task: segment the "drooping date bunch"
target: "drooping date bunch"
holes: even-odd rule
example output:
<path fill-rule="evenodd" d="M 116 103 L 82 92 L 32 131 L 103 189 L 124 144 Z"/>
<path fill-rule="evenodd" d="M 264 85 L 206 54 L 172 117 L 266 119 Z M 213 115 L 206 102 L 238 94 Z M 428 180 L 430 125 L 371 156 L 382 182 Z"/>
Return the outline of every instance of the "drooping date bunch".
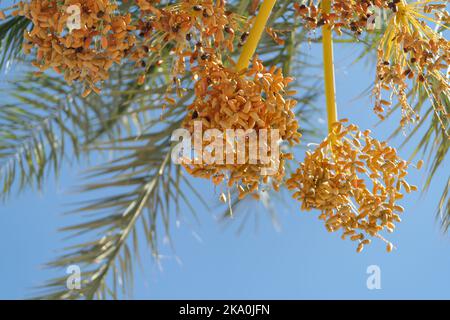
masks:
<path fill-rule="evenodd" d="M 211 179 L 216 184 L 226 181 L 229 187 L 236 185 L 241 198 L 248 194 L 252 194 L 257 197 L 261 182 L 265 184 L 270 182 L 275 190 L 278 190 L 285 174 L 285 168 L 284 163 L 286 159 L 292 159 L 292 154 L 279 152 L 280 143 L 299 144 L 301 136 L 298 123 L 293 110 L 297 101 L 289 97 L 296 92 L 288 89 L 288 85 L 293 79 L 289 77 L 284 77 L 280 69 L 275 67 L 266 68 L 260 60 L 255 58 L 250 68 L 242 72 L 236 72 L 232 67 L 228 68 L 222 65 L 220 61 L 209 61 L 202 66 L 197 67 L 192 70 L 198 79 L 195 86 L 195 101 L 188 107 L 189 113 L 184 121 L 183 126 L 193 134 L 196 122 L 201 122 L 203 130 L 215 129 L 224 134 L 219 137 L 224 146 L 231 145 L 229 149 L 214 150 L 222 153 L 223 164 L 214 163 L 190 164 L 185 166 L 188 172 L 194 176 Z M 260 158 L 249 150 L 252 142 L 258 150 L 264 149 L 268 159 L 267 163 L 262 163 Z M 226 129 L 230 129 L 235 133 L 237 129 L 244 133 L 251 132 L 243 141 L 237 141 L 235 137 L 230 136 Z M 245 158 L 239 161 L 239 149 L 243 145 Z M 211 141 L 204 141 L 202 147 L 207 148 Z M 275 171 L 264 174 L 263 170 L 271 170 L 272 167 Z M 273 131 L 277 129 L 277 136 L 272 136 Z M 261 130 L 266 130 L 263 137 Z"/>
<path fill-rule="evenodd" d="M 235 42 L 239 43 L 241 37 L 245 38 L 248 32 L 242 31 L 248 27 L 247 18 L 227 10 L 226 2 L 222 0 L 211 0 L 205 1 L 191 0 L 181 1 L 169 6 L 159 8 L 150 2 L 143 0 L 137 2 L 140 10 L 140 17 L 137 23 L 137 28 L 139 32 L 139 43 L 132 55 L 132 59 L 139 65 L 149 68 L 153 65 L 162 51 L 168 50 L 173 58 L 172 79 L 175 85 L 179 87 L 187 68 L 200 64 L 214 56 L 220 58 L 222 54 L 229 55 L 235 51 Z"/>
<path fill-rule="evenodd" d="M 435 113 L 441 124 L 442 129 L 446 132 L 450 115 L 449 106 L 445 102 L 450 93 L 449 75 L 450 49 L 449 41 L 425 23 L 424 17 L 431 16 L 430 20 L 443 26 L 450 21 L 445 5 L 422 2 L 407 4 L 401 1 L 397 5 L 397 10 L 390 18 L 385 32 L 378 47 L 378 56 L 376 80 L 374 91 L 375 103 L 374 110 L 383 120 L 392 103 L 392 96 L 396 96 L 400 105 L 402 113 L 401 122 L 402 126 L 415 122 L 420 119 L 420 114 L 411 106 L 411 102 L 416 100 L 419 92 L 424 91 L 429 98 Z"/>
<path fill-rule="evenodd" d="M 31 30 L 26 30 L 24 34 L 24 42 L 23 46 L 25 53 L 34 55 L 33 65 L 41 71 L 51 68 L 64 75 L 64 79 L 70 84 L 74 81 L 81 81 L 86 84 L 85 96 L 92 90 L 100 92 L 100 83 L 108 78 L 108 71 L 114 63 L 118 64 L 126 57 L 127 53 L 135 44 L 135 38 L 131 31 L 135 29 L 131 22 L 131 14 L 123 15 L 116 13 L 117 6 L 114 2 L 107 0 L 67 0 L 63 1 L 53 0 L 32 0 L 28 2 L 19 2 L 17 10 L 12 14 L 24 16 L 31 20 L 33 24 Z M 72 30 L 68 29 L 68 19 L 72 18 L 72 13 L 67 9 L 74 5 L 79 11 L 79 28 Z"/>
<path fill-rule="evenodd" d="M 356 124 L 345 125 L 346 120 L 334 124 L 332 131 L 314 151 L 306 153 L 305 160 L 286 182 L 287 187 L 294 192 L 293 197 L 301 202 L 301 210 L 317 209 L 321 211 L 319 218 L 323 220 L 328 231 L 333 232 L 341 230 L 343 239 L 348 237 L 353 241 L 358 241 L 357 251 L 361 252 L 365 244 L 369 244 L 372 236 L 386 241 L 388 251 L 392 251 L 393 245 L 379 234 L 384 231 L 393 232 L 395 227 L 395 223 L 401 221 L 400 215 L 405 210 L 397 202 L 404 197 L 404 192 L 408 193 L 418 190 L 416 186 L 411 185 L 405 180 L 410 163 L 400 158 L 395 148 L 370 136 L 370 130 L 360 131 Z"/>
<path fill-rule="evenodd" d="M 401 109 L 401 117 L 400 124 L 404 126 L 418 121 L 422 115 L 411 106 L 422 92 L 428 97 L 442 128 L 448 137 L 449 114 L 450 110 L 446 100 L 450 92 L 448 67 L 450 54 L 450 47 L 448 41 L 437 31 L 441 28 L 446 29 L 450 19 L 447 9 L 447 0 L 407 2 L 406 0 L 365 0 L 357 1 L 335 0 L 331 1 L 331 9 L 329 13 L 322 11 L 323 1 L 305 1 L 294 3 L 296 14 L 302 18 L 305 27 L 310 30 L 315 30 L 319 28 L 331 28 L 338 35 L 342 35 L 344 30 L 348 31 L 357 37 L 367 32 L 373 32 L 375 22 L 381 19 L 382 27 L 379 31 L 383 32 L 377 47 L 377 64 L 375 85 L 373 90 L 374 104 L 374 112 L 383 120 L 391 110 L 391 106 L 398 103 Z M 395 96 L 397 101 L 392 100 Z"/>

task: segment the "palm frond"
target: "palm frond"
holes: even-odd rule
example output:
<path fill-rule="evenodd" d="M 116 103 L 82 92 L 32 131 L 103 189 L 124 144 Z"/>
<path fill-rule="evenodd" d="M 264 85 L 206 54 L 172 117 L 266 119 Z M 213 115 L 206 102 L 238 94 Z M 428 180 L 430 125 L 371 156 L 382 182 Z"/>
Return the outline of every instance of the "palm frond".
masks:
<path fill-rule="evenodd" d="M 438 214 L 437 216 L 441 219 L 442 227 L 445 232 L 447 232 L 450 226 L 450 178 L 449 178 L 443 192 L 438 205 L 438 211 L 437 209 Z"/>
<path fill-rule="evenodd" d="M 65 153 L 65 148 L 67 139 L 72 142 L 72 147 L 75 157 L 79 154 L 78 138 L 74 127 L 77 123 L 69 123 L 68 121 L 71 117 L 70 99 L 63 91 L 68 88 L 60 79 L 53 77 L 45 77 L 35 78 L 31 72 L 27 72 L 23 78 L 13 83 L 2 91 L 10 102 L 0 107 L 0 177 L 2 184 L 2 198 L 6 199 L 16 181 L 20 190 L 26 186 L 41 187 L 45 177 L 49 175 L 48 168 L 58 172 Z"/>
<path fill-rule="evenodd" d="M 179 200 L 188 202 L 179 185 L 186 179 L 179 167 L 175 167 L 171 161 L 171 132 L 178 128 L 183 114 L 183 108 L 172 108 L 165 116 L 164 128 L 159 128 L 156 132 L 129 137 L 110 143 L 99 144 L 94 147 L 98 150 L 120 152 L 122 155 L 114 160 L 91 171 L 90 178 L 101 179 L 96 183 L 92 183 L 83 187 L 83 191 L 99 191 L 108 196 L 85 203 L 74 212 L 81 213 L 86 212 L 91 217 L 89 221 L 62 229 L 77 235 L 91 235 L 96 239 L 67 248 L 67 253 L 48 265 L 52 267 L 64 268 L 72 264 L 78 265 L 82 271 L 82 286 L 80 290 L 68 290 L 65 278 L 54 279 L 45 285 L 42 298 L 47 299 L 94 298 L 117 297 L 120 291 L 118 283 L 122 283 L 125 292 L 125 286 L 132 284 L 132 257 L 138 254 L 138 225 L 140 225 L 147 243 L 152 250 L 153 256 L 158 260 L 158 231 L 157 222 L 161 221 L 166 234 L 169 235 L 170 219 L 170 212 L 173 206 L 179 207 Z M 121 191 L 111 195 L 117 188 Z M 151 120 L 156 124 L 160 119 Z"/>
<path fill-rule="evenodd" d="M 7 64 L 11 65 L 13 60 L 19 55 L 22 47 L 23 38 L 23 34 L 26 29 L 31 25 L 30 21 L 24 17 L 10 17 L 6 20 L 0 24 L 0 70 Z"/>
<path fill-rule="evenodd" d="M 69 86 L 60 77 L 43 74 L 36 76 L 31 70 L 2 90 L 10 102 L 0 107 L 0 180 L 2 184 L 2 198 L 6 199 L 17 181 L 19 190 L 28 187 L 42 188 L 46 178 L 52 171 L 57 174 L 62 163 L 69 154 L 71 159 L 77 159 L 82 154 L 88 154 L 90 144 L 102 139 L 112 141 L 121 136 L 123 131 L 130 132 L 131 122 L 138 131 L 146 116 L 144 112 L 137 114 L 137 112 L 131 113 L 130 103 L 138 93 L 144 90 L 135 83 L 136 73 L 125 71 L 133 69 L 123 65 L 111 74 L 111 81 L 105 84 L 104 91 L 108 95 L 91 95 L 87 98 L 82 98 L 82 87 L 75 85 Z M 166 90 L 166 85 L 157 86 L 153 83 L 155 89 L 152 96 L 155 102 L 160 101 Z M 122 95 L 116 96 L 120 90 L 124 90 Z M 135 107 L 141 105 L 135 101 Z M 159 77 L 154 77 L 154 83 Z"/>
<path fill-rule="evenodd" d="M 424 186 L 423 191 L 426 191 L 429 187 L 438 170 L 442 170 L 445 165 L 445 160 L 450 148 L 450 139 L 447 133 L 450 128 L 443 127 L 442 122 L 438 114 L 434 113 L 434 108 L 428 103 L 429 99 L 426 92 L 420 91 L 418 94 L 418 98 L 414 106 L 414 111 L 423 116 L 404 140 L 401 147 L 413 141 L 417 143 L 411 156 L 413 158 L 419 154 L 427 160 L 428 172 Z M 438 204 L 437 216 L 441 221 L 443 230 L 447 232 L 450 219 L 450 208 L 448 204 L 450 200 L 450 196 L 448 192 L 448 183 Z M 450 97 L 446 96 L 442 93 L 443 106 L 448 114 L 450 111 Z M 395 130 L 392 137 L 403 133 L 404 129 L 400 127 Z M 391 114 L 398 109 L 398 105 L 392 109 Z M 417 139 L 418 134 L 421 138 Z M 409 95 L 414 94 L 411 91 Z"/>

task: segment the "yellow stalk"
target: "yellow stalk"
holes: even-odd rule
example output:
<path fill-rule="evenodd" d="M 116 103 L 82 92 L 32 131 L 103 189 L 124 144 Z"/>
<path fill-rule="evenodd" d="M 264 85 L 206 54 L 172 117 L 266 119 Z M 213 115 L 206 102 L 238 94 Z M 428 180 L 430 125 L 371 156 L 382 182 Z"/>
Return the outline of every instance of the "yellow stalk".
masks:
<path fill-rule="evenodd" d="M 430 2 L 435 2 L 438 0 L 423 0 L 425 1 L 420 1 L 408 4 L 410 6 L 419 6 L 425 4 L 432 3 Z"/>
<path fill-rule="evenodd" d="M 275 4 L 276 0 L 264 0 L 256 17 L 254 24 L 244 45 L 240 57 L 236 66 L 236 71 L 241 71 L 245 69 L 249 66 L 251 60 L 255 52 L 271 12 Z"/>
<path fill-rule="evenodd" d="M 333 50 L 332 31 L 329 26 L 325 25 L 322 30 L 323 36 L 323 48 L 324 70 L 325 91 L 326 101 L 328 120 L 328 127 L 330 134 L 332 129 L 332 124 L 337 121 L 337 111 L 335 91 L 335 77 L 334 73 Z M 324 14 L 329 14 L 331 10 L 331 0 L 322 0 L 322 9 Z"/>
<path fill-rule="evenodd" d="M 429 21 L 436 24 L 449 30 L 450 28 L 446 25 L 442 23 L 437 20 L 424 15 L 418 12 L 412 11 L 411 14 L 421 18 Z M 428 26 L 427 28 L 429 28 Z"/>

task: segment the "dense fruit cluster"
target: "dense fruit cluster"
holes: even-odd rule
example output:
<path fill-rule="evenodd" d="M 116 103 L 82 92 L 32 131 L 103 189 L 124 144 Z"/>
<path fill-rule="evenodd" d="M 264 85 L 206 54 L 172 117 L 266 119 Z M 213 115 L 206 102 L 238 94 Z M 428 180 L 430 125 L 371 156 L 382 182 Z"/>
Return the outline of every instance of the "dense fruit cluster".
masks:
<path fill-rule="evenodd" d="M 351 31 L 358 35 L 362 33 L 367 27 L 370 17 L 375 14 L 374 7 L 384 10 L 397 11 L 397 4 L 401 0 L 365 0 L 359 1 L 337 0 L 333 0 L 330 13 L 324 13 L 321 8 L 322 1 L 303 1 L 303 3 L 295 3 L 294 6 L 297 15 L 302 18 L 305 26 L 309 29 L 315 29 L 325 25 L 331 27 L 334 31 L 340 35 L 343 29 Z"/>
<path fill-rule="evenodd" d="M 137 1 L 141 12 L 141 17 L 138 22 L 138 29 L 141 42 L 131 57 L 140 65 L 149 65 L 149 52 L 160 52 L 166 49 L 171 51 L 175 60 L 173 70 L 174 83 L 178 82 L 177 78 L 185 73 L 187 60 L 191 64 L 208 60 L 213 56 L 219 56 L 224 51 L 233 52 L 237 33 L 241 30 L 246 23 L 246 18 L 226 10 L 225 0 L 209 0 L 205 1 L 193 0 L 181 1 L 175 4 L 159 9 L 152 5 L 147 0 Z"/>
<path fill-rule="evenodd" d="M 440 27 L 447 25 L 450 21 L 450 17 L 446 9 L 447 1 L 421 1 L 409 3 L 404 0 L 366 0 L 360 1 L 332 0 L 330 13 L 325 13 L 322 9 L 323 1 L 306 1 L 294 4 L 296 14 L 302 18 L 305 27 L 311 30 L 325 26 L 330 26 L 337 34 L 342 35 L 342 29 L 349 30 L 358 36 L 365 31 L 372 30 L 374 26 L 375 18 L 387 18 L 383 23 L 385 30 L 378 47 L 378 56 L 376 82 L 373 93 L 375 98 L 374 111 L 382 120 L 390 110 L 385 110 L 392 105 L 392 97 L 397 97 L 402 113 L 401 126 L 417 121 L 419 116 L 409 103 L 417 98 L 419 92 L 424 92 L 429 98 L 432 104 L 436 115 L 444 131 L 450 136 L 446 131 L 448 126 L 449 111 L 445 99 L 449 96 L 448 67 L 450 54 L 448 41 L 429 26 L 429 21 Z M 383 90 L 387 92 L 388 98 L 383 97 Z M 411 81 L 415 87 L 410 86 Z"/>
<path fill-rule="evenodd" d="M 345 126 L 342 121 L 334 124 L 331 134 L 312 152 L 307 152 L 305 159 L 298 169 L 286 183 L 289 189 L 295 191 L 293 197 L 300 201 L 302 210 L 317 209 L 321 211 L 320 219 L 324 221 L 328 231 L 333 232 L 341 229 L 343 233 L 343 238 L 348 237 L 354 241 L 359 241 L 357 252 L 361 251 L 364 245 L 370 243 L 369 237 L 378 237 L 384 240 L 379 233 L 385 230 L 392 233 L 395 227 L 394 223 L 400 221 L 400 214 L 404 209 L 396 202 L 404 197 L 402 191 L 408 192 L 415 191 L 417 187 L 408 184 L 405 179 L 409 163 L 401 159 L 394 148 L 371 137 L 369 131 L 361 132 L 356 125 Z M 386 241 L 388 246 L 388 251 L 392 250 L 392 244 Z"/>
<path fill-rule="evenodd" d="M 267 147 L 269 156 L 272 157 L 272 151 L 270 147 L 275 144 L 278 149 L 278 142 L 271 141 L 271 130 L 278 130 L 280 139 L 291 144 L 299 143 L 300 136 L 298 123 L 292 110 L 297 102 L 288 96 L 295 93 L 286 89 L 292 78 L 282 76 L 281 70 L 274 67 L 268 69 L 263 66 L 260 60 L 254 59 L 252 67 L 243 73 L 238 73 L 216 61 L 209 61 L 204 66 L 193 69 L 198 80 L 195 86 L 196 99 L 189 108 L 191 110 L 184 122 L 183 126 L 193 132 L 195 121 L 201 121 L 204 129 L 217 129 L 224 133 L 228 129 L 254 130 L 259 142 L 259 149 L 264 142 Z M 236 147 L 230 152 L 235 164 L 215 164 L 187 165 L 186 168 L 192 175 L 211 179 L 217 184 L 226 179 L 229 186 L 237 184 L 241 198 L 258 190 L 261 181 L 266 182 L 270 179 L 274 187 L 277 191 L 284 176 L 284 162 L 286 158 L 291 158 L 291 155 L 280 152 L 278 158 L 270 160 L 276 162 L 265 164 L 249 162 L 249 143 L 246 143 L 245 163 L 239 164 L 237 158 L 238 154 Z M 263 176 L 261 170 L 276 165 L 277 171 L 272 175 Z M 268 129 L 267 140 L 259 136 L 261 129 Z M 224 144 L 231 142 L 224 136 Z M 224 159 L 231 156 L 224 151 Z M 204 141 L 204 147 L 211 143 Z"/>
<path fill-rule="evenodd" d="M 69 83 L 78 80 L 85 82 L 87 88 L 84 95 L 88 95 L 91 89 L 100 92 L 98 84 L 108 78 L 108 71 L 114 63 L 120 63 L 130 48 L 134 45 L 135 37 L 129 32 L 135 28 L 131 24 L 131 14 L 123 15 L 113 13 L 117 9 L 117 5 L 108 0 L 68 0 L 64 1 L 50 0 L 32 0 L 27 3 L 21 2 L 14 14 L 24 16 L 33 21 L 33 27 L 31 31 L 25 31 L 24 51 L 28 54 L 36 49 L 36 60 L 32 63 L 42 71 L 51 68 L 64 75 L 65 80 Z M 71 15 L 66 9 L 75 4 L 80 10 L 80 29 L 68 31 L 67 22 Z"/>
<path fill-rule="evenodd" d="M 446 6 L 421 3 L 423 4 L 406 4 L 399 2 L 397 12 L 391 17 L 386 31 L 380 43 L 378 50 L 377 76 L 374 90 L 375 102 L 374 110 L 383 119 L 386 112 L 385 108 L 391 105 L 391 99 L 383 100 L 383 90 L 387 90 L 392 98 L 392 93 L 397 96 L 402 110 L 401 124 L 404 125 L 417 120 L 419 116 L 413 109 L 408 101 L 409 83 L 414 83 L 416 93 L 420 88 L 429 96 L 435 111 L 445 131 L 450 110 L 446 110 L 445 102 L 450 92 L 450 86 L 448 80 L 448 68 L 450 60 L 450 45 L 448 41 L 420 20 L 424 15 L 434 13 L 444 24 L 449 21 L 447 12 L 442 10 Z"/>

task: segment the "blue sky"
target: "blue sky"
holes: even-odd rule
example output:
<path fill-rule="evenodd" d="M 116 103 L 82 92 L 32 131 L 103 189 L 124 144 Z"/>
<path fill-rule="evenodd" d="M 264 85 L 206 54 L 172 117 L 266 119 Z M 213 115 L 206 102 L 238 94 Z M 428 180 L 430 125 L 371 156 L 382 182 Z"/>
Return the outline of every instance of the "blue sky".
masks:
<path fill-rule="evenodd" d="M 143 254 L 142 269 L 136 267 L 134 298 L 154 299 L 331 299 L 450 298 L 450 235 L 443 235 L 435 218 L 435 209 L 444 185 L 448 179 L 448 158 L 427 193 L 408 196 L 402 204 L 406 210 L 396 231 L 389 239 L 399 248 L 390 254 L 385 253 L 385 244 L 376 240 L 360 254 L 356 254 L 354 243 L 340 240 L 339 235 L 326 232 L 322 222 L 317 219 L 317 212 L 300 212 L 296 202 L 289 200 L 284 204 L 276 203 L 281 229 L 274 228 L 268 214 L 255 202 L 250 202 L 251 215 L 257 218 L 257 224 L 250 218 L 242 234 L 236 234 L 237 224 L 225 228 L 218 220 L 218 212 L 208 212 L 194 199 L 200 224 L 189 218 L 187 212 L 179 228 L 173 227 L 171 233 L 175 251 L 162 243 L 163 256 L 160 266 L 150 259 L 150 254 Z M 68 204 L 84 198 L 70 192 L 73 187 L 81 184 L 80 173 L 86 166 L 76 165 L 72 167 L 65 166 L 59 180 L 50 179 L 41 193 L 30 190 L 12 199 L 0 207 L 0 253 L 0 298 L 20 299 L 30 296 L 32 287 L 39 285 L 53 276 L 62 276 L 65 271 L 45 270 L 40 266 L 53 258 L 64 245 L 63 235 L 56 231 L 70 222 L 63 214 Z M 374 77 L 374 66 L 365 60 L 355 65 L 351 63 L 358 53 L 355 45 L 336 45 L 336 79 L 339 116 L 348 118 L 362 128 L 371 128 L 377 138 L 383 139 L 389 136 L 399 119 L 395 117 L 376 127 L 378 119 L 372 112 L 369 97 L 359 95 L 370 86 Z M 366 286 L 367 268 L 371 265 L 378 265 L 381 270 L 381 290 L 368 290 Z M 195 185 L 210 203 L 217 201 L 218 194 L 213 192 L 210 184 L 204 181 L 195 181 Z M 420 187 L 424 182 L 426 172 L 412 169 L 409 180 Z M 310 62 L 321 63 L 321 53 L 315 45 L 311 50 L 305 45 L 301 50 L 310 51 Z M 407 159 L 413 150 L 410 145 L 399 151 Z M 325 116 L 312 120 L 325 129 Z M 14 68 L 1 80 L 12 79 L 16 76 Z M 391 144 L 398 146 L 402 138 L 394 139 Z M 324 108 L 324 100 L 320 99 L 316 104 Z"/>

